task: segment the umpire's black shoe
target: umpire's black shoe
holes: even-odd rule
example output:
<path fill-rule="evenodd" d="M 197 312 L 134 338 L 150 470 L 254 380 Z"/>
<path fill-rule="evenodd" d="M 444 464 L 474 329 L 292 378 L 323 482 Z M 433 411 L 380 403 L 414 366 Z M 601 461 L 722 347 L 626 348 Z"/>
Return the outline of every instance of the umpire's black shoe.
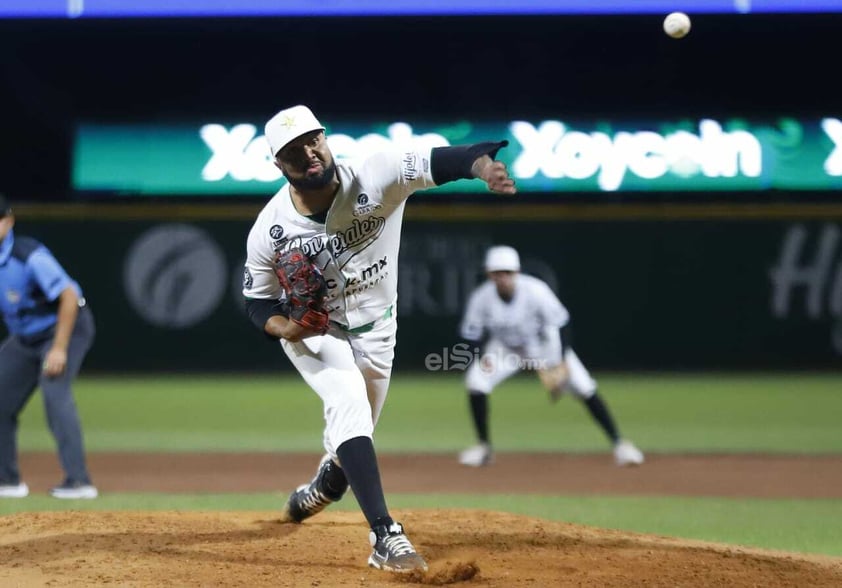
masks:
<path fill-rule="evenodd" d="M 348 488 L 348 482 L 341 468 L 331 460 L 329 456 L 325 455 L 319 465 L 317 473 L 310 483 L 299 486 L 296 490 L 291 493 L 282 511 L 280 522 L 294 522 L 298 523 L 317 514 L 326 508 L 329 504 L 340 500 Z"/>
<path fill-rule="evenodd" d="M 428 566 L 425 560 L 417 552 L 406 536 L 403 527 L 400 523 L 394 522 L 390 525 L 383 525 L 372 528 L 369 539 L 373 550 L 368 560 L 368 566 L 392 572 L 405 573 L 416 571 L 428 571 Z"/>

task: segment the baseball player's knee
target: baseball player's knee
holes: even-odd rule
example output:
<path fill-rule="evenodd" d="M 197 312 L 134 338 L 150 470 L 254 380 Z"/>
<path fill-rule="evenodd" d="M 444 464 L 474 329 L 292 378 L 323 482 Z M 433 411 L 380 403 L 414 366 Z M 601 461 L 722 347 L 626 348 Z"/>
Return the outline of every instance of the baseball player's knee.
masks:
<path fill-rule="evenodd" d="M 486 394 L 490 394 L 494 387 L 493 383 L 487 378 L 482 375 L 475 372 L 469 372 L 465 380 L 465 386 L 470 394 L 478 393 Z"/>
<path fill-rule="evenodd" d="M 332 431 L 328 430 L 328 435 L 330 443 L 333 447 L 338 448 L 343 444 L 349 440 L 361 437 L 366 437 L 373 440 L 373 429 L 366 430 L 363 428 L 344 428 Z"/>
<path fill-rule="evenodd" d="M 493 386 L 487 385 L 485 383 L 481 383 L 473 382 L 475 383 L 470 383 L 466 386 L 466 390 L 469 396 L 476 395 L 489 395 L 493 390 Z"/>
<path fill-rule="evenodd" d="M 570 386 L 571 393 L 583 401 L 585 401 L 591 398 L 596 395 L 598 389 L 594 386 L 587 386 L 583 387 L 575 386 Z"/>
<path fill-rule="evenodd" d="M 326 424 L 326 435 L 329 439 L 332 446 L 337 447 L 345 441 L 354 437 L 364 436 L 372 437 L 374 427 L 371 407 L 366 400 L 356 402 L 330 406 L 325 406 L 324 416 Z"/>

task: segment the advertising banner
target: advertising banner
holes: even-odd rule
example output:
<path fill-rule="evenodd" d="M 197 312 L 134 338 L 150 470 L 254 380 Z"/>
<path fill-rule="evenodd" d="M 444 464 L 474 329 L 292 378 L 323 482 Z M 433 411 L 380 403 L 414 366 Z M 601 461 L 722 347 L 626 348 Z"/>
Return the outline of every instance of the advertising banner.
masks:
<path fill-rule="evenodd" d="M 550 199 L 566 193 L 595 193 L 636 192 L 689 192 L 756 191 L 775 189 L 822 191 L 842 189 L 842 118 L 831 116 L 813 119 L 780 118 L 766 121 L 698 119 L 659 121 L 573 121 L 557 119 L 487 122 L 455 121 L 444 123 L 404 122 L 339 123 L 328 129 L 328 143 L 337 158 L 354 159 L 379 150 L 418 145 L 433 147 L 505 139 L 510 143 L 497 157 L 507 163 L 521 193 L 546 193 Z M 208 122 L 194 125 L 80 125 L 75 137 L 72 186 L 79 194 L 103 193 L 127 196 L 234 196 L 271 194 L 284 180 L 271 159 L 262 128 L 251 122 L 229 123 Z M 447 192 L 486 192 L 481 183 L 465 181 L 446 186 Z"/>

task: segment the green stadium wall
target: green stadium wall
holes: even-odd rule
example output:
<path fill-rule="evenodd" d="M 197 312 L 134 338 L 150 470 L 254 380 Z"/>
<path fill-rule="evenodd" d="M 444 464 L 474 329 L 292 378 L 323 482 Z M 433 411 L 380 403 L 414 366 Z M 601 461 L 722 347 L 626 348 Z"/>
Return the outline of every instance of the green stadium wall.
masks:
<path fill-rule="evenodd" d="M 719 219 L 564 219 L 503 220 L 501 214 L 465 220 L 443 208 L 440 221 L 420 215 L 405 222 L 400 260 L 399 327 L 396 367 L 423 370 L 431 353 L 446 357 L 457 342 L 460 311 L 472 287 L 480 281 L 483 252 L 491 244 L 510 244 L 520 251 L 524 270 L 548 281 L 572 313 L 575 348 L 588 367 L 602 369 L 723 369 L 832 368 L 842 364 L 842 226 L 838 220 L 769 218 L 726 221 Z M 221 215 L 174 221 L 166 216 L 135 218 L 18 217 L 16 232 L 42 239 L 82 285 L 98 322 L 97 340 L 85 367 L 89 371 L 291 370 L 278 345 L 265 339 L 249 322 L 243 310 L 240 286 L 251 214 Z"/>

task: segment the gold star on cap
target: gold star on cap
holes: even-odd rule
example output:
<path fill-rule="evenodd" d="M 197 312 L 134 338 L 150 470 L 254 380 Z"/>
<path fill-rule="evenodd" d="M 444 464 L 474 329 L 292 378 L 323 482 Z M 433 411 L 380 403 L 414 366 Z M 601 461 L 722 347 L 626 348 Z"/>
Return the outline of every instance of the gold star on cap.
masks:
<path fill-rule="evenodd" d="M 288 115 L 287 114 L 281 124 L 287 128 L 291 128 L 295 126 L 296 122 L 295 117 Z"/>

